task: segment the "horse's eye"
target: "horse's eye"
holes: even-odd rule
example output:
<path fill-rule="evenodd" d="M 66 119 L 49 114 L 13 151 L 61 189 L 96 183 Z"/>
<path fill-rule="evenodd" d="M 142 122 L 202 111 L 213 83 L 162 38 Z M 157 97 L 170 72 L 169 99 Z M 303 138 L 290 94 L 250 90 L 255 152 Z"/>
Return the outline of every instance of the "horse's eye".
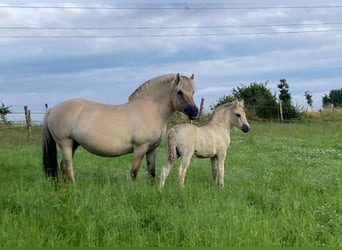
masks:
<path fill-rule="evenodd" d="M 180 90 L 176 93 L 181 96 L 183 95 L 183 92 Z"/>
<path fill-rule="evenodd" d="M 237 113 L 235 114 L 239 119 L 241 116 L 241 114 Z"/>

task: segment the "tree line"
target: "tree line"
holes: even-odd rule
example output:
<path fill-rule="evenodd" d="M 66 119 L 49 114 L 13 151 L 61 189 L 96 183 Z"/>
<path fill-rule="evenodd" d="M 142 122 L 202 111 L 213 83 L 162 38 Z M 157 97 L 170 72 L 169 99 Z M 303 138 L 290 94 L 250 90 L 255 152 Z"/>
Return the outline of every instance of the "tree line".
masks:
<path fill-rule="evenodd" d="M 278 119 L 280 115 L 280 104 L 283 119 L 288 120 L 298 118 L 300 117 L 300 110 L 292 104 L 291 99 L 290 87 L 286 80 L 281 78 L 279 83 L 277 86 L 279 90 L 279 95 L 273 94 L 267 86 L 269 81 L 262 83 L 253 82 L 248 85 L 241 85 L 233 89 L 231 94 L 220 97 L 215 105 L 213 105 L 209 108 L 213 109 L 217 106 L 224 103 L 231 102 L 237 99 L 244 100 L 246 113 L 250 119 Z M 329 106 L 329 107 L 342 108 L 342 88 L 329 91 L 329 94 L 325 94 L 322 98 L 322 104 L 323 108 Z M 0 123 L 8 123 L 6 115 L 11 113 L 10 106 L 5 105 L 4 103 L 0 101 Z M 312 108 L 313 103 L 312 96 L 308 90 L 304 94 L 308 106 Z"/>
<path fill-rule="evenodd" d="M 273 94 L 267 86 L 269 81 L 262 83 L 253 82 L 248 85 L 241 85 L 233 89 L 231 94 L 220 97 L 215 105 L 213 105 L 209 108 L 213 109 L 217 106 L 224 103 L 231 102 L 236 99 L 244 99 L 246 114 L 252 119 L 277 119 L 281 115 L 283 119 L 287 120 L 299 118 L 300 116 L 300 112 L 299 108 L 293 105 L 290 91 L 290 87 L 286 80 L 282 78 L 277 86 L 279 90 L 279 95 Z M 322 98 L 322 106 L 325 107 L 332 105 L 337 108 L 342 108 L 342 89 L 335 89 L 337 90 L 332 90 Z M 313 103 L 312 96 L 308 90 L 304 94 L 308 106 L 312 108 Z"/>

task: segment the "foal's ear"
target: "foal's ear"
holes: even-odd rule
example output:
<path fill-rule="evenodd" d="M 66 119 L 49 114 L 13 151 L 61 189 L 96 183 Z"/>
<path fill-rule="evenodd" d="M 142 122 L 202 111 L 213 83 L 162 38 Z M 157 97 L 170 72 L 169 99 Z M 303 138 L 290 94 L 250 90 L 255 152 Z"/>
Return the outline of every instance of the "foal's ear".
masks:
<path fill-rule="evenodd" d="M 175 79 L 175 84 L 177 85 L 179 83 L 180 79 L 180 75 L 181 74 L 177 73 Z"/>
<path fill-rule="evenodd" d="M 194 74 L 192 74 L 190 78 L 193 80 L 194 78 Z"/>
<path fill-rule="evenodd" d="M 242 101 L 239 101 L 239 103 L 243 108 L 244 106 L 244 100 L 240 100 Z"/>

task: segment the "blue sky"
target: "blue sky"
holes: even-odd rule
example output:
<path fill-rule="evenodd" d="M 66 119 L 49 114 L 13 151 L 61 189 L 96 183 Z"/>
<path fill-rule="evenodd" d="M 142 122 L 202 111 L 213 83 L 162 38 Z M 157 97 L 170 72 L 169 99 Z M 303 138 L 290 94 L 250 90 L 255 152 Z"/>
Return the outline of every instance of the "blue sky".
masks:
<path fill-rule="evenodd" d="M 306 106 L 304 91 L 310 91 L 313 96 L 315 109 L 320 109 L 322 96 L 333 89 L 342 88 L 342 2 L 337 0 L 267 1 L 148 1 L 41 1 L 25 1 L 0 1 L 0 101 L 12 106 L 12 112 L 22 112 L 24 105 L 28 105 L 32 112 L 43 112 L 45 102 L 52 106 L 68 98 L 81 97 L 105 103 L 117 104 L 126 102 L 129 96 L 140 84 L 149 79 L 162 74 L 179 72 L 189 76 L 194 72 L 197 89 L 195 99 L 199 106 L 200 98 L 205 98 L 206 110 L 222 96 L 230 94 L 232 89 L 242 84 L 247 85 L 252 82 L 267 82 L 273 94 L 278 92 L 277 85 L 280 79 L 286 78 L 289 83 L 294 105 Z"/>

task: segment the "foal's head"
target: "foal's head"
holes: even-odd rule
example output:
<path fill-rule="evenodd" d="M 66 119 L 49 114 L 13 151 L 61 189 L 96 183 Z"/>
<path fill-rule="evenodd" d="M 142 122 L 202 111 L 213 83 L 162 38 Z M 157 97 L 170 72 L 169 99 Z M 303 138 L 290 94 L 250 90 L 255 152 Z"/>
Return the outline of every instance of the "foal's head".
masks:
<path fill-rule="evenodd" d="M 240 129 L 245 133 L 246 133 L 250 130 L 250 126 L 247 120 L 246 115 L 243 108 L 244 108 L 244 102 L 242 101 L 234 101 L 232 105 L 230 111 L 230 120 L 232 125 L 235 126 Z"/>
<path fill-rule="evenodd" d="M 182 76 L 178 73 L 175 77 L 173 83 L 174 85 L 171 96 L 172 100 L 172 104 L 175 109 L 184 113 L 191 119 L 195 119 L 197 117 L 198 113 L 198 109 L 193 99 L 193 95 L 195 91 L 195 85 L 193 81 L 194 77 L 194 74 L 190 77 Z"/>

